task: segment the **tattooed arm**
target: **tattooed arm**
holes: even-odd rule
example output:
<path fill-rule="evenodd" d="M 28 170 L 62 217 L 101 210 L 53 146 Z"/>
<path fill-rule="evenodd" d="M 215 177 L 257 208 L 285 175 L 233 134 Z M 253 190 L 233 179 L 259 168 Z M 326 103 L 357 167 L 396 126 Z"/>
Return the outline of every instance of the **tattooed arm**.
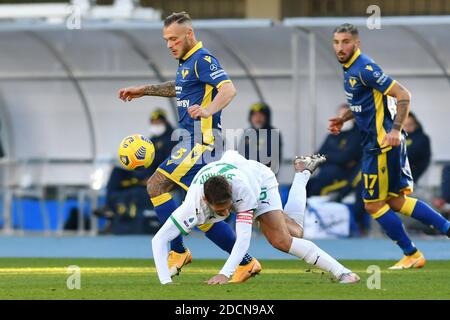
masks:
<path fill-rule="evenodd" d="M 410 104 L 411 96 L 410 92 L 402 85 L 400 83 L 396 82 L 389 91 L 387 95 L 397 98 L 397 113 L 394 122 L 393 129 L 400 131 L 402 129 L 407 117 L 409 113 Z"/>
<path fill-rule="evenodd" d="M 175 85 L 175 81 L 170 81 L 161 84 L 155 85 L 150 85 L 144 86 L 144 95 L 152 96 L 171 97 L 175 97 L 176 95 Z"/>
<path fill-rule="evenodd" d="M 396 82 L 392 87 L 387 94 L 397 99 L 397 113 L 394 122 L 392 130 L 387 134 L 383 140 L 383 144 L 387 146 L 396 146 L 400 145 L 401 139 L 401 131 L 408 116 L 409 112 L 411 96 L 410 92 L 403 86 L 400 83 Z"/>
<path fill-rule="evenodd" d="M 175 85 L 175 81 L 171 81 L 160 84 L 154 85 L 148 85 L 144 86 L 123 88 L 119 90 L 119 98 L 124 101 L 130 101 L 133 99 L 139 98 L 143 96 L 150 96 L 171 97 L 175 97 L 176 95 Z"/>

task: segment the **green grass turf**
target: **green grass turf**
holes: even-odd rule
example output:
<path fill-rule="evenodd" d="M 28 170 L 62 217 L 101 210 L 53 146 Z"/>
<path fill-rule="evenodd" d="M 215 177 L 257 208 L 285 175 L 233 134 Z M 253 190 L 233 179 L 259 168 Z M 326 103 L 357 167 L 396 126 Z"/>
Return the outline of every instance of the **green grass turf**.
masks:
<path fill-rule="evenodd" d="M 188 299 L 233 299 L 399 299 L 450 299 L 450 261 L 429 261 L 423 269 L 396 271 L 387 270 L 393 261 L 342 261 L 344 265 L 361 275 L 361 283 L 354 285 L 341 285 L 332 281 L 330 274 L 324 274 L 316 269 L 307 271 L 309 267 L 304 262 L 292 260 L 275 260 L 261 261 L 264 269 L 260 275 L 242 284 L 233 284 L 218 286 L 209 286 L 203 283 L 219 271 L 225 261 L 219 260 L 195 260 L 183 269 L 181 275 L 175 278 L 175 285 L 163 286 L 159 284 L 152 260 L 132 259 L 54 259 L 32 258 L 1 258 L 0 263 L 0 299 Z M 78 265 L 81 269 L 81 290 L 68 290 L 66 284 L 68 275 L 67 270 L 68 265 Z M 367 289 L 367 279 L 372 275 L 366 272 L 369 265 L 378 265 L 381 269 L 381 289 Z"/>

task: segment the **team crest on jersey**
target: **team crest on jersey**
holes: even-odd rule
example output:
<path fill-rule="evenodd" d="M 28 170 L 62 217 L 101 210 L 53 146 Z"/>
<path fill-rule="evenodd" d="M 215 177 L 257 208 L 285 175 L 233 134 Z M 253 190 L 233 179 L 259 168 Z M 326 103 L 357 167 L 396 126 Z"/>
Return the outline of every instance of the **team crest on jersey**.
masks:
<path fill-rule="evenodd" d="M 182 78 L 184 79 L 189 73 L 189 69 L 183 69 L 182 72 Z"/>
<path fill-rule="evenodd" d="M 349 82 L 352 88 L 354 87 L 357 82 L 357 80 L 353 78 L 351 78 L 350 77 Z"/>
<path fill-rule="evenodd" d="M 410 139 L 407 139 L 406 142 L 407 147 L 408 147 L 414 142 Z"/>
<path fill-rule="evenodd" d="M 205 56 L 203 59 L 207 61 L 208 63 L 212 63 L 210 62 L 212 61 L 210 56 Z"/>
<path fill-rule="evenodd" d="M 373 71 L 373 70 L 372 66 L 368 65 L 365 67 L 366 70 Z"/>

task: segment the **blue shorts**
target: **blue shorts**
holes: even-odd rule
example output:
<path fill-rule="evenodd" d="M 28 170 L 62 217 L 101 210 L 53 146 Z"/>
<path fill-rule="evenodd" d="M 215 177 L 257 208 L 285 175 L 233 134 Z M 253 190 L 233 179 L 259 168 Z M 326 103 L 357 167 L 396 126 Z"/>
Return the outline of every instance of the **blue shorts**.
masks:
<path fill-rule="evenodd" d="M 403 139 L 401 145 L 390 150 L 384 153 L 374 154 L 364 151 L 362 161 L 362 174 L 363 192 L 362 194 L 364 202 L 372 202 L 386 200 L 404 194 L 410 194 L 413 190 L 413 180 L 407 155 L 406 144 Z"/>
<path fill-rule="evenodd" d="M 213 145 L 205 145 L 197 143 L 192 147 L 180 144 L 173 148 L 171 156 L 164 160 L 156 170 L 161 173 L 187 191 L 194 177 L 200 169 L 208 163 L 219 159 L 221 155 L 215 150 Z"/>

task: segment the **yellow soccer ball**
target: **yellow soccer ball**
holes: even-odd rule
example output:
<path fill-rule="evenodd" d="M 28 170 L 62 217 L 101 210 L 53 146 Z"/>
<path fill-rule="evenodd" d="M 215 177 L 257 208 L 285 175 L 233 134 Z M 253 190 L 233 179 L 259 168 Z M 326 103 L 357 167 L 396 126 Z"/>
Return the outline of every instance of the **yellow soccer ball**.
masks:
<path fill-rule="evenodd" d="M 121 142 L 119 146 L 118 152 L 118 156 L 121 164 L 126 168 L 130 170 L 137 170 L 147 168 L 151 165 L 154 159 L 155 153 L 155 149 L 153 144 L 149 138 L 139 134 L 134 134 L 124 138 Z"/>

